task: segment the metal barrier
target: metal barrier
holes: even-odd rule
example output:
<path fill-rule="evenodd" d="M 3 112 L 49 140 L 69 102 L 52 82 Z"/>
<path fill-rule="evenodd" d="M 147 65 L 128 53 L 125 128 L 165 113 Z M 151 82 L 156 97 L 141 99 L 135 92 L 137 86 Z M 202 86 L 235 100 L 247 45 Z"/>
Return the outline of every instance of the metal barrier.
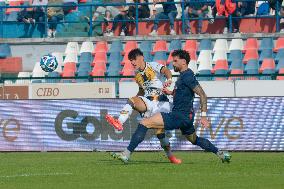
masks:
<path fill-rule="evenodd" d="M 94 7 L 102 6 L 106 7 L 111 6 L 120 6 L 124 5 L 131 6 L 135 6 L 136 16 L 134 20 L 129 19 L 127 20 L 119 20 L 116 22 L 122 22 L 135 23 L 136 32 L 136 36 L 139 30 L 139 22 L 152 21 L 156 19 L 142 19 L 138 18 L 138 5 L 149 4 L 147 5 L 151 5 L 154 3 L 123 3 L 125 4 L 117 3 L 88 3 L 84 4 L 77 4 L 76 7 L 89 7 L 90 21 L 85 23 L 89 23 L 92 27 L 93 23 L 92 19 Z M 5 38 L 3 31 L 6 23 L 20 23 L 16 21 L 4 21 L 5 14 L 5 10 L 9 8 L 25 8 L 40 7 L 44 7 L 45 18 L 44 22 L 36 22 L 39 24 L 44 24 L 45 28 L 44 35 L 45 38 L 47 35 L 48 20 L 47 17 L 47 7 L 69 7 L 72 5 L 59 5 L 31 6 L 24 5 L 20 6 L 0 6 L 0 14 L 2 14 L 0 17 L 0 37 Z M 279 11 L 281 6 L 277 0 L 276 5 L 275 15 L 271 15 L 257 16 L 256 15 L 248 17 L 247 16 L 235 17 L 229 16 L 229 31 L 232 31 L 232 19 L 255 18 L 276 18 L 276 31 L 279 32 L 280 30 L 280 20 L 283 16 L 279 15 Z M 194 18 L 186 19 L 184 14 L 186 1 L 182 0 L 181 2 L 166 2 L 166 4 L 180 4 L 182 8 L 182 13 L 181 19 L 175 19 L 182 21 L 182 33 L 185 34 L 185 22 L 189 20 L 197 20 L 200 18 Z M 202 3 L 202 2 L 214 5 L 215 1 L 209 0 L 201 0 L 197 2 L 190 2 L 193 3 Z M 63 22 L 56 22 L 59 23 L 82 23 L 79 21 L 67 21 L 63 20 Z M 262 0 L 243 0 L 241 1 L 235 1 L 238 2 L 260 1 Z M 91 26 L 89 32 L 89 36 L 92 36 L 92 28 Z M 223 19 L 226 17 L 222 16 L 213 19 Z M 203 17 L 202 20 L 208 20 L 212 18 Z M 105 21 L 94 21 L 102 24 Z M 161 20 L 169 20 L 167 19 L 158 19 Z M 115 22 L 114 20 L 109 22 Z"/>

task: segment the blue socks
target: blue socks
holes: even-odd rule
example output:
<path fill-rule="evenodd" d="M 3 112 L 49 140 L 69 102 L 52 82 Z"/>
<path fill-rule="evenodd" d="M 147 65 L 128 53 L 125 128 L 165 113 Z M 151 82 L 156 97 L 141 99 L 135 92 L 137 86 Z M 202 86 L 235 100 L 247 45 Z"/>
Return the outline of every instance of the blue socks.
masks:
<path fill-rule="evenodd" d="M 206 151 L 215 153 L 216 155 L 218 151 L 218 148 L 213 145 L 208 139 L 200 137 L 197 137 L 196 140 L 195 144 L 199 146 Z"/>
<path fill-rule="evenodd" d="M 127 148 L 127 150 L 128 150 L 132 153 L 135 149 L 144 139 L 147 132 L 148 128 L 141 124 L 139 124 L 136 130 L 132 136 L 129 144 Z"/>

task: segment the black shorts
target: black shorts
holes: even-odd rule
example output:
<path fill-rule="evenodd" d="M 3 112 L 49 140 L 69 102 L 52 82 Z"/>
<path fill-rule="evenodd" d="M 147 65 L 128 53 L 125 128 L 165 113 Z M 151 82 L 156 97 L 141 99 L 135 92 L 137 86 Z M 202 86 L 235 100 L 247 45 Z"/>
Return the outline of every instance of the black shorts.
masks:
<path fill-rule="evenodd" d="M 193 126 L 194 118 L 194 113 L 188 113 L 190 114 L 179 112 L 171 112 L 167 113 L 161 112 L 161 113 L 164 123 L 165 130 L 169 130 L 180 129 L 183 135 L 190 135 L 194 133 L 195 131 L 194 124 Z"/>

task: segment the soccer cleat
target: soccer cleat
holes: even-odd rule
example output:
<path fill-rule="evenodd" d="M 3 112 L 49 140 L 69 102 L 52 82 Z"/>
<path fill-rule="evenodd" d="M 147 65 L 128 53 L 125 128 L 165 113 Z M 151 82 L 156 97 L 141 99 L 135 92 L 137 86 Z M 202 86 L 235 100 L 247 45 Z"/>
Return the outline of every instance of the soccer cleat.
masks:
<path fill-rule="evenodd" d="M 117 152 L 112 152 L 111 155 L 114 159 L 118 159 L 122 161 L 122 162 L 126 164 L 127 163 L 129 162 L 129 158 L 125 155 L 124 154 L 123 152 L 119 152 L 115 153 Z"/>
<path fill-rule="evenodd" d="M 171 163 L 176 164 L 181 164 L 182 162 L 182 160 L 177 158 L 173 155 L 169 156 L 168 159 L 169 159 Z"/>
<path fill-rule="evenodd" d="M 218 151 L 218 155 L 217 153 L 218 156 L 222 161 L 223 164 L 225 162 L 230 163 L 231 158 L 231 154 L 230 156 L 229 152 L 224 151 L 220 151 L 219 153 Z"/>
<path fill-rule="evenodd" d="M 105 118 L 109 124 L 115 128 L 116 130 L 121 131 L 123 130 L 123 127 L 119 120 L 116 119 L 111 116 L 112 115 L 107 114 L 105 117 Z"/>

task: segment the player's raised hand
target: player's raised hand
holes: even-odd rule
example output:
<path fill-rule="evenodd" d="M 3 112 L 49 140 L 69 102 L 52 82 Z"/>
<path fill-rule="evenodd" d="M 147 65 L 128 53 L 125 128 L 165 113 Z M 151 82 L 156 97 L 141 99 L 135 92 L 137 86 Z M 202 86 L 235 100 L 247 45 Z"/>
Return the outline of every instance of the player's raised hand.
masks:
<path fill-rule="evenodd" d="M 169 78 L 168 80 L 164 82 L 163 87 L 165 88 L 171 86 L 172 82 L 171 78 L 170 80 Z"/>
<path fill-rule="evenodd" d="M 173 93 L 173 91 L 171 91 L 166 87 L 165 86 L 162 90 L 163 93 L 167 95 L 172 95 Z"/>
<path fill-rule="evenodd" d="M 210 121 L 206 118 L 208 117 L 204 116 L 200 118 L 202 119 L 200 121 L 202 126 L 206 128 L 209 128 L 210 124 Z"/>

